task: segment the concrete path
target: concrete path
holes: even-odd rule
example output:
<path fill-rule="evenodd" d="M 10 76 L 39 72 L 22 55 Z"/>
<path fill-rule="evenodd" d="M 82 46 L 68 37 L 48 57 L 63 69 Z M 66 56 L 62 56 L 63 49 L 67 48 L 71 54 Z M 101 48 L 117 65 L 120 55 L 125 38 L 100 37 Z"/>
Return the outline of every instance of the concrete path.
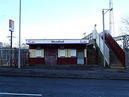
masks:
<path fill-rule="evenodd" d="M 92 69 L 76 70 L 62 70 L 56 69 L 58 70 L 54 69 L 42 69 L 26 68 L 20 68 L 22 69 L 14 68 L 0 68 L 0 76 L 19 76 L 34 77 L 55 77 L 59 78 L 57 77 L 62 78 L 77 78 L 92 79 L 110 79 L 125 80 L 129 80 L 129 69 L 110 69 L 98 68 L 98 69 L 96 68 Z"/>

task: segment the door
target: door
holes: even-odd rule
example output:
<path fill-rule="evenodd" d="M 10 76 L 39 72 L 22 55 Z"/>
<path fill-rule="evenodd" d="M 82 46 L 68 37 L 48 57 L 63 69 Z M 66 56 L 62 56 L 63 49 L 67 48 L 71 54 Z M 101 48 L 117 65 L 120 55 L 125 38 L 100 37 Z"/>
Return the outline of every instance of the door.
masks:
<path fill-rule="evenodd" d="M 78 51 L 77 54 L 77 64 L 84 64 L 84 52 L 82 51 Z"/>
<path fill-rule="evenodd" d="M 53 65 L 57 64 L 57 49 L 46 49 L 45 52 L 45 64 L 49 65 Z"/>

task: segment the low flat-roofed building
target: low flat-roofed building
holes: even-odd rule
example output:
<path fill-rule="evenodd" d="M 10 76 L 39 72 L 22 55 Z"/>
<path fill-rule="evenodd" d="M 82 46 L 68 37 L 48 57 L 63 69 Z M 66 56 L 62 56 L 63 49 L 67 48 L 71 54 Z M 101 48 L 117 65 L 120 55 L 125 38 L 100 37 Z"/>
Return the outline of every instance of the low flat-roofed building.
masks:
<path fill-rule="evenodd" d="M 29 59 L 28 63 L 31 65 L 36 64 L 55 65 L 60 64 L 87 64 L 87 46 L 89 43 L 89 41 L 84 39 L 27 39 L 26 42 L 29 46 Z"/>

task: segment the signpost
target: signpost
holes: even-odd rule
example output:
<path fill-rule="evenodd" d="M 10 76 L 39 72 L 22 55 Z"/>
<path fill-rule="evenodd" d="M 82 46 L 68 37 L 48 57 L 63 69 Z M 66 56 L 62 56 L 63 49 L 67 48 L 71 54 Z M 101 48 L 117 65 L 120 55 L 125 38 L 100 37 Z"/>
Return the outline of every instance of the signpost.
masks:
<path fill-rule="evenodd" d="M 9 31 L 11 32 L 11 36 L 10 39 L 11 37 L 10 42 L 10 48 L 11 52 L 10 61 L 10 66 L 12 66 L 12 38 L 14 30 L 14 21 L 10 19 L 9 22 Z"/>

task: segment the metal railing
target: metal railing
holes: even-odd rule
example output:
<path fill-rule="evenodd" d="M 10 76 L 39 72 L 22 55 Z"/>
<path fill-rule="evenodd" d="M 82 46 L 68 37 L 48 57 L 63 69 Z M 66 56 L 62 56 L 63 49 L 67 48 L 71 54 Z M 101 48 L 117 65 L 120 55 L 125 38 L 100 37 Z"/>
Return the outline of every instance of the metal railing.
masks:
<path fill-rule="evenodd" d="M 109 49 L 106 44 L 103 40 L 101 36 L 100 37 L 99 32 L 98 34 L 96 30 L 95 29 L 92 33 L 91 37 L 92 36 L 91 40 L 92 39 L 95 39 L 96 41 L 97 46 L 99 47 L 102 54 L 103 54 L 104 58 L 109 66 L 110 63 L 110 59 L 109 55 L 110 57 L 109 53 Z"/>
<path fill-rule="evenodd" d="M 106 44 L 103 40 L 99 33 L 98 34 L 96 30 L 93 30 L 92 33 L 91 33 L 83 38 L 84 39 L 91 40 L 95 39 L 96 41 L 97 46 L 99 47 L 102 54 L 103 54 L 104 58 L 109 66 L 110 63 L 110 61 L 109 57 L 110 59 L 109 55 L 110 57 L 109 53 L 109 49 Z"/>
<path fill-rule="evenodd" d="M 15 48 L 12 49 L 8 48 L 0 48 L 0 66 L 8 66 L 9 67 L 14 66 L 14 67 L 18 65 L 18 49 L 17 48 L 13 49 Z M 28 50 L 26 49 L 21 49 L 21 61 L 22 59 L 21 64 L 23 66 L 27 65 L 28 54 Z"/>
<path fill-rule="evenodd" d="M 89 34 L 82 39 L 91 40 L 93 39 L 93 33 L 91 33 Z"/>

